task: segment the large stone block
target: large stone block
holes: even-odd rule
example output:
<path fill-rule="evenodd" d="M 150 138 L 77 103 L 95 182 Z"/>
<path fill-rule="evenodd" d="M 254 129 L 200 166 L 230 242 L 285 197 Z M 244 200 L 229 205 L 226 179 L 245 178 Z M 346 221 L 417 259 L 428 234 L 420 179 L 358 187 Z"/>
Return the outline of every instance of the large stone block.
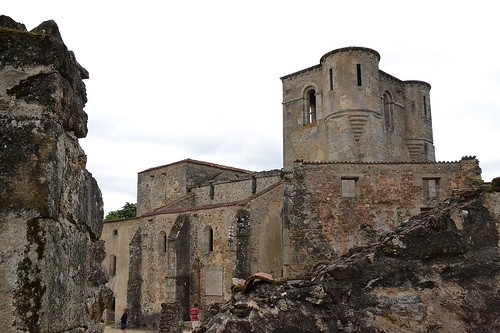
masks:
<path fill-rule="evenodd" d="M 52 21 L 45 22 L 28 33 L 22 24 L 0 15 L 0 280 L 0 326 L 4 332 L 102 332 L 101 315 L 111 295 L 105 285 L 107 278 L 101 264 L 104 258 L 104 244 L 99 239 L 102 231 L 103 209 L 101 194 L 96 181 L 86 169 L 86 156 L 77 141 L 87 133 L 87 116 L 83 109 L 86 101 L 85 86 L 82 80 L 88 78 L 88 73 L 77 62 L 72 52 L 68 51 L 62 40 L 57 25 Z"/>

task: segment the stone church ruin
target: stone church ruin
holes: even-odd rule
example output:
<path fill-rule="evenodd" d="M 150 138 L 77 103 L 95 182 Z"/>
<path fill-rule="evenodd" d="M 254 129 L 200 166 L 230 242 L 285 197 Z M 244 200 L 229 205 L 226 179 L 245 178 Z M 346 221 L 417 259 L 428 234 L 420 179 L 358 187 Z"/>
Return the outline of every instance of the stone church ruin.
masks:
<path fill-rule="evenodd" d="M 453 270 L 451 261 L 460 262 L 455 253 L 465 254 L 470 248 L 466 246 L 454 251 L 465 235 L 460 228 L 467 228 L 485 248 L 498 248 L 498 194 L 487 194 L 488 209 L 497 212 L 483 221 L 485 233 L 465 227 L 474 214 L 457 204 L 450 216 L 439 217 L 441 227 L 451 232 L 437 235 L 422 232 L 421 241 L 390 235 L 398 230 L 413 235 L 403 226 L 422 214 L 428 214 L 445 201 L 462 193 L 480 193 L 484 186 L 478 161 L 475 157 L 466 156 L 452 162 L 435 161 L 429 84 L 421 81 L 403 81 L 379 69 L 380 55 L 374 50 L 361 47 L 348 47 L 331 51 L 321 57 L 319 64 L 282 77 L 283 89 L 283 169 L 257 172 L 190 159 L 148 169 L 138 173 L 137 202 L 137 218 L 105 222 L 102 239 L 106 242 L 107 257 L 103 263 L 110 273 L 109 285 L 114 295 L 114 308 L 108 312 L 107 321 L 116 321 L 123 308 L 128 307 L 134 326 L 160 327 L 160 332 L 178 332 L 178 321 L 187 320 L 190 306 L 199 302 L 204 313 L 218 313 L 203 327 L 209 332 L 325 332 L 356 331 L 352 325 L 364 332 L 375 332 L 374 327 L 384 328 L 388 332 L 400 332 L 406 321 L 423 330 L 443 323 L 431 316 L 432 309 L 416 290 L 420 278 L 422 285 L 438 285 L 439 273 L 428 281 L 425 274 L 414 267 L 422 265 L 431 271 L 429 257 L 447 257 L 443 252 L 451 251 L 449 262 L 443 265 Z M 245 296 L 234 294 L 234 278 L 245 279 L 258 272 L 269 273 L 280 287 L 271 285 Z M 365 310 L 364 303 L 377 308 L 377 300 L 386 304 L 380 311 L 372 311 L 373 321 L 360 315 L 350 318 L 343 311 Z M 364 290 L 376 290 L 377 295 L 349 303 L 347 294 L 362 295 Z M 440 249 L 433 249 L 447 235 L 454 235 L 456 244 Z M 498 276 L 498 265 L 494 265 L 487 280 L 489 291 L 494 291 L 495 280 L 490 276 Z M 391 306 L 410 312 L 417 306 L 418 314 L 405 316 L 396 311 L 391 312 Z M 494 262 L 498 256 L 494 251 L 488 254 L 486 262 Z M 463 321 L 450 315 L 444 317 L 460 326 Z M 424 230 L 435 222 L 428 221 L 414 228 Z M 471 284 L 455 289 L 462 294 L 468 288 Z M 359 259 L 352 252 L 361 251 L 364 259 Z M 398 272 L 399 266 L 414 273 Z M 405 262 L 409 257 L 419 257 L 417 261 Z M 330 311 L 337 319 L 326 320 Z M 345 304 L 340 302 L 336 297 L 346 298 Z M 352 261 L 356 266 L 351 268 L 346 263 Z M 391 282 L 387 282 L 389 275 L 395 275 Z M 336 279 L 348 281 L 337 285 Z M 440 214 L 432 212 L 431 220 Z M 487 300 L 498 305 L 498 299 Z M 295 289 L 297 284 L 308 287 Z M 325 302 L 330 305 L 317 308 Z"/>
<path fill-rule="evenodd" d="M 128 308 L 131 327 L 155 328 L 160 332 L 179 332 L 194 302 L 201 304 L 203 332 L 369 332 L 496 332 L 500 330 L 500 278 L 499 237 L 500 195 L 497 177 L 491 184 L 483 182 L 478 159 L 467 155 L 456 161 L 436 162 L 433 137 L 430 83 L 400 79 L 379 69 L 380 53 L 364 47 L 344 47 L 324 54 L 317 65 L 283 76 L 283 168 L 257 172 L 188 158 L 138 172 L 137 217 L 103 223 L 102 196 L 95 180 L 86 169 L 86 157 L 77 140 L 87 135 L 86 95 L 83 80 L 90 76 L 63 42 L 56 24 L 50 20 L 28 32 L 22 24 L 0 15 L 0 331 L 5 332 L 102 332 L 104 325 L 117 323 L 124 308 Z"/>

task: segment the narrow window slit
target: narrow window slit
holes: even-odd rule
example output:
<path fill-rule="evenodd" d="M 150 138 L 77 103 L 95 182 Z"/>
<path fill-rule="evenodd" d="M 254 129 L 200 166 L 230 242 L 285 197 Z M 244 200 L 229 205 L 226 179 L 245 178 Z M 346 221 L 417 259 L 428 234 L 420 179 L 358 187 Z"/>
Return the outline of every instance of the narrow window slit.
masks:
<path fill-rule="evenodd" d="M 333 69 L 331 68 L 329 68 L 329 86 L 331 92 L 333 89 Z"/>
<path fill-rule="evenodd" d="M 358 86 L 362 86 L 361 69 L 361 64 L 357 64 L 356 66 L 357 72 L 357 84 Z"/>

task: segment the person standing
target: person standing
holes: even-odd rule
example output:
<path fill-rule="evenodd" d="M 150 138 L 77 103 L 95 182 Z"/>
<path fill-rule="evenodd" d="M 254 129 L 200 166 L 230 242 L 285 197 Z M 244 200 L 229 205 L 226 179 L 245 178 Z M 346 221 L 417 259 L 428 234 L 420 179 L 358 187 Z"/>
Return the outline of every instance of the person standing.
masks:
<path fill-rule="evenodd" d="M 123 313 L 120 319 L 120 328 L 122 333 L 126 333 L 127 324 L 128 320 L 128 310 L 129 309 L 125 308 Z"/>
<path fill-rule="evenodd" d="M 199 317 L 199 314 L 200 312 L 198 308 L 198 303 L 194 303 L 194 306 L 191 308 L 190 313 L 190 317 L 193 331 L 201 325 Z"/>

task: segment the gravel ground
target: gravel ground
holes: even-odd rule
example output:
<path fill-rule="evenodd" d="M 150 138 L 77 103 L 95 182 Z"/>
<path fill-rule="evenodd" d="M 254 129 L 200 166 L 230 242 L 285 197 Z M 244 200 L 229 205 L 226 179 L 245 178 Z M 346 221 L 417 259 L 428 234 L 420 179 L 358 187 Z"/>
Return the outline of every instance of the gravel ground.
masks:
<path fill-rule="evenodd" d="M 131 328 L 126 330 L 127 333 L 155 333 L 159 331 L 156 329 L 151 330 L 137 329 L 133 329 Z M 121 330 L 117 328 L 113 328 L 108 326 L 109 327 L 105 327 L 104 333 L 121 333 Z M 184 330 L 185 333 L 189 333 L 192 331 L 188 330 Z"/>
<path fill-rule="evenodd" d="M 133 329 L 131 328 L 126 330 L 127 332 L 128 333 L 151 333 L 158 332 L 158 330 L 151 330 Z M 106 327 L 104 331 L 104 333 L 121 333 L 121 330 L 117 328 Z"/>

